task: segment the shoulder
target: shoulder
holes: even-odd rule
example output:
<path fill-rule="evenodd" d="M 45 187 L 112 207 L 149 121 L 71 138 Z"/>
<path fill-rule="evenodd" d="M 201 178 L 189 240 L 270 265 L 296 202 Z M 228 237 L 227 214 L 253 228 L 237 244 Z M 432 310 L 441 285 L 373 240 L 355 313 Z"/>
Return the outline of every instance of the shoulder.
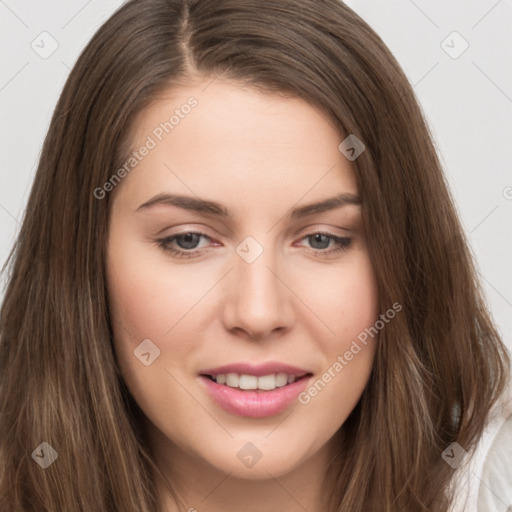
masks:
<path fill-rule="evenodd" d="M 512 512 L 512 400 L 509 395 L 505 400 L 499 403 L 491 412 L 488 424 L 480 441 L 474 452 L 457 470 L 454 483 L 456 490 L 457 499 L 451 512 Z"/>

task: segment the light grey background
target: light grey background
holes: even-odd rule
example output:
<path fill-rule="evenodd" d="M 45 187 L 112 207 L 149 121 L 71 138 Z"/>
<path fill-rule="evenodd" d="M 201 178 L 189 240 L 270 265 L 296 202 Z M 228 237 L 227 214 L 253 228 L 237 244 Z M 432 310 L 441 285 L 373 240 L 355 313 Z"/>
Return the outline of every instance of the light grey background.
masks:
<path fill-rule="evenodd" d="M 416 92 L 429 123 L 464 226 L 469 236 L 492 314 L 507 345 L 512 348 L 512 174 L 511 170 L 512 154 L 512 0 L 433 0 L 347 0 L 348 4 L 376 30 L 400 62 Z M 4 262 L 14 241 L 29 193 L 41 147 L 53 109 L 65 80 L 79 53 L 100 25 L 122 2 L 118 0 L 42 0 L 27 2 L 19 0 L 0 0 L 0 265 Z M 52 50 L 52 45 L 59 45 L 49 57 L 43 53 Z"/>

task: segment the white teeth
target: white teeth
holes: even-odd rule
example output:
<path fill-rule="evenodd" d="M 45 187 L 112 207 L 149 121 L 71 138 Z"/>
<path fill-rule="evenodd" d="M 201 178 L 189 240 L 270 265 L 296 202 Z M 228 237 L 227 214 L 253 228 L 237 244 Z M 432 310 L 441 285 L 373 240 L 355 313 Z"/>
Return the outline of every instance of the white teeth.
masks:
<path fill-rule="evenodd" d="M 267 391 L 290 384 L 296 381 L 296 375 L 288 375 L 285 373 L 271 374 L 259 377 L 246 374 L 229 373 L 227 374 L 220 374 L 211 377 L 219 384 L 223 384 L 233 388 L 239 388 L 245 390 L 254 390 L 258 389 Z"/>
<path fill-rule="evenodd" d="M 272 374 L 270 375 L 262 376 L 258 377 L 258 389 L 267 390 L 271 390 L 275 389 L 276 385 L 275 380 L 275 376 L 276 375 Z"/>
<path fill-rule="evenodd" d="M 276 386 L 279 387 L 285 386 L 287 383 L 287 374 L 283 373 L 278 373 L 276 376 Z"/>
<path fill-rule="evenodd" d="M 235 388 L 239 386 L 239 378 L 238 374 L 234 373 L 230 373 L 226 375 L 226 385 L 230 387 L 234 387 Z"/>
<path fill-rule="evenodd" d="M 255 376 L 245 375 L 243 374 L 239 376 L 239 385 L 240 389 L 257 389 L 258 383 L 258 378 Z"/>

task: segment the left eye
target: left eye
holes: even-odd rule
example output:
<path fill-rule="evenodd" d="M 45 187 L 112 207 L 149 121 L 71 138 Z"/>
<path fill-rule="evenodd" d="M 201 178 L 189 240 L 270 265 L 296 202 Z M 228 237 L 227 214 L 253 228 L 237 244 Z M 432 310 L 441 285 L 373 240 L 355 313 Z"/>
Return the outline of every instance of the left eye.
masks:
<path fill-rule="evenodd" d="M 329 233 L 317 232 L 304 237 L 300 240 L 309 239 L 313 242 L 313 252 L 315 256 L 325 257 L 348 250 L 352 244 L 352 238 L 348 237 L 341 237 L 333 235 Z M 325 250 L 329 246 L 332 241 L 335 246 L 333 249 Z"/>
<path fill-rule="evenodd" d="M 201 238 L 211 240 L 209 236 L 200 232 L 188 232 L 174 235 L 156 240 L 157 243 L 161 248 L 179 258 L 188 258 L 200 256 L 196 253 L 206 252 L 200 250 L 196 250 Z M 311 251 L 317 255 L 322 256 L 343 251 L 349 249 L 352 243 L 352 238 L 335 236 L 329 233 L 318 232 L 304 236 L 301 240 L 309 239 L 312 245 Z M 332 242 L 335 242 L 336 248 L 325 251 Z M 178 248 L 171 246 L 175 242 Z M 211 247 L 207 247 L 205 251 L 211 250 Z"/>

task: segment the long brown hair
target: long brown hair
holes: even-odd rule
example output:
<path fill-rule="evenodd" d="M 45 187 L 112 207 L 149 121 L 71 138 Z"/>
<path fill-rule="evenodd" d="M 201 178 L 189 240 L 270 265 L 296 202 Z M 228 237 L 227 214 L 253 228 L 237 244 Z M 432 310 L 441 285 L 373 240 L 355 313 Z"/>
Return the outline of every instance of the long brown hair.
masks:
<path fill-rule="evenodd" d="M 138 114 L 162 91 L 198 76 L 228 78 L 263 91 L 297 95 L 327 114 L 340 134 L 340 141 L 354 133 L 367 147 L 354 163 L 363 204 L 363 216 L 382 309 L 397 301 L 404 309 L 380 334 L 373 370 L 363 396 L 342 428 L 346 435 L 333 457 L 326 486 L 330 499 L 330 512 L 448 511 L 454 471 L 440 455 L 454 441 L 471 453 L 482 434 L 490 411 L 507 384 L 510 359 L 486 308 L 473 263 L 425 119 L 406 77 L 381 39 L 357 14 L 338 0 L 128 0 L 97 32 L 77 61 L 65 85 L 50 124 L 18 239 L 9 258 L 9 273 L 0 326 L 0 510 L 156 512 L 155 467 L 142 426 L 142 414 L 123 382 L 114 352 L 108 312 L 104 261 L 111 193 L 100 199 L 94 194 L 124 162 L 130 149 L 129 130 Z M 59 456 L 46 470 L 35 463 L 34 450 L 48 450 L 47 442 Z"/>

